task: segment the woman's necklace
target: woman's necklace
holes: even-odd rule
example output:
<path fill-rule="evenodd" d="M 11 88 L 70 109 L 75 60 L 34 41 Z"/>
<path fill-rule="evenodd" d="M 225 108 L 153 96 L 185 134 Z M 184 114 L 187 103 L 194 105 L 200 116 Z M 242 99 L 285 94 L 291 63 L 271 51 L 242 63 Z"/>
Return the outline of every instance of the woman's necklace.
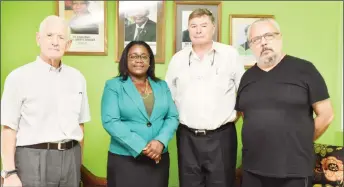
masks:
<path fill-rule="evenodd" d="M 142 98 L 145 99 L 150 95 L 148 92 L 148 81 L 146 78 L 146 83 L 144 92 L 145 96 L 143 96 L 141 95 Z"/>
<path fill-rule="evenodd" d="M 140 94 L 143 99 L 146 99 L 150 94 L 148 92 L 148 79 L 146 79 L 145 82 L 145 87 L 143 91 L 142 92 L 142 88 L 141 90 L 138 86 L 136 86 L 139 91 Z M 135 80 L 134 82 L 136 82 Z"/>

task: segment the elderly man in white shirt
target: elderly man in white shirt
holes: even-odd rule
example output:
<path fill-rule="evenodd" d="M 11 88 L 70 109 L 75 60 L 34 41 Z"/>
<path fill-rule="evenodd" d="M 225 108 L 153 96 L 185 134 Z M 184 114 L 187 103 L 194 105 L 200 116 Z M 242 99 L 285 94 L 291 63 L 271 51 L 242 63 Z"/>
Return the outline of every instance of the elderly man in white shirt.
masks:
<path fill-rule="evenodd" d="M 237 117 L 237 113 L 234 109 L 235 103 L 236 91 L 238 87 L 242 76 L 244 72 L 244 66 L 238 60 L 238 52 L 231 46 L 215 42 L 212 39 L 215 32 L 214 17 L 210 11 L 206 9 L 196 9 L 189 16 L 188 28 L 192 45 L 183 49 L 175 54 L 170 62 L 166 76 L 166 80 L 169 86 L 180 116 L 180 123 L 177 133 L 178 160 L 180 187 L 230 187 L 234 186 L 235 177 L 237 146 L 237 138 L 236 129 L 234 123 Z"/>
<path fill-rule="evenodd" d="M 4 179 L 4 186 L 14 186 L 18 187 L 25 186 L 55 186 L 64 187 L 79 186 L 80 180 L 80 169 L 82 161 L 83 123 L 90 121 L 89 107 L 86 89 L 86 81 L 83 75 L 77 70 L 62 63 L 61 58 L 71 43 L 64 20 L 56 16 L 49 16 L 42 21 L 36 37 L 37 42 L 40 47 L 40 55 L 32 62 L 18 68 L 11 72 L 6 79 L 1 102 L 1 123 L 2 127 L 1 138 L 1 155 L 3 167 L 1 175 Z"/>

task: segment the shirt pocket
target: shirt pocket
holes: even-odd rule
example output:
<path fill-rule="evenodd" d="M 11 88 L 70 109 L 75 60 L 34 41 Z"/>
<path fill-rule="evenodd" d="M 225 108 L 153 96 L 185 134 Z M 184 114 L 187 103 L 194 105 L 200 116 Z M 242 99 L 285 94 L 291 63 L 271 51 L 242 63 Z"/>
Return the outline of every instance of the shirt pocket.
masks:
<path fill-rule="evenodd" d="M 216 92 L 220 92 L 222 94 L 226 93 L 232 89 L 235 84 L 234 84 L 232 76 L 230 72 L 225 72 L 217 70 L 216 71 L 213 81 L 214 81 L 214 85 Z"/>
<path fill-rule="evenodd" d="M 65 106 L 67 111 L 71 112 L 73 114 L 80 114 L 81 108 L 81 104 L 83 95 L 82 94 L 84 93 L 80 92 L 78 93 L 68 94 L 66 97 L 66 101 Z"/>

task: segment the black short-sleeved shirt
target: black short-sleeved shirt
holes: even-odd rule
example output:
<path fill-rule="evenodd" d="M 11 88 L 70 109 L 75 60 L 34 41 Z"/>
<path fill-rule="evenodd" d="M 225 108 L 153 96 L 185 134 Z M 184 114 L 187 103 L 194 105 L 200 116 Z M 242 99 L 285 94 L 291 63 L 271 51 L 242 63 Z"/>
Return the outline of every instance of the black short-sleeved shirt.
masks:
<path fill-rule="evenodd" d="M 305 60 L 287 55 L 274 68 L 267 72 L 263 71 L 256 65 L 247 70 L 243 76 L 238 90 L 236 106 L 236 110 L 244 113 L 244 120 L 242 132 L 243 154 L 243 169 L 263 176 L 280 177 L 303 177 L 311 175 L 314 167 L 313 148 L 314 122 L 312 105 L 316 102 L 329 98 L 327 87 L 323 78 L 313 64 Z"/>

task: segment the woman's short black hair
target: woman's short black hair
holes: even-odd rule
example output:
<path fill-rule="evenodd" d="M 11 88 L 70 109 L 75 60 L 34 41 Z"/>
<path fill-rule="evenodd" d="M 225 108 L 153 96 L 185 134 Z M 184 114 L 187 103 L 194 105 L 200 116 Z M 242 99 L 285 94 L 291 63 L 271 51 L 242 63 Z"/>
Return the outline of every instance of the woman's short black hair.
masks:
<path fill-rule="evenodd" d="M 149 54 L 149 65 L 150 65 L 147 71 L 147 76 L 151 78 L 151 79 L 155 81 L 159 81 L 160 79 L 155 76 L 155 61 L 153 52 L 149 45 L 146 42 L 142 41 L 131 41 L 125 48 L 122 53 L 118 68 L 119 72 L 119 77 L 122 77 L 123 80 L 127 80 L 128 76 L 129 76 L 128 63 L 128 54 L 131 47 L 135 45 L 139 45 L 144 46 L 147 50 Z"/>

